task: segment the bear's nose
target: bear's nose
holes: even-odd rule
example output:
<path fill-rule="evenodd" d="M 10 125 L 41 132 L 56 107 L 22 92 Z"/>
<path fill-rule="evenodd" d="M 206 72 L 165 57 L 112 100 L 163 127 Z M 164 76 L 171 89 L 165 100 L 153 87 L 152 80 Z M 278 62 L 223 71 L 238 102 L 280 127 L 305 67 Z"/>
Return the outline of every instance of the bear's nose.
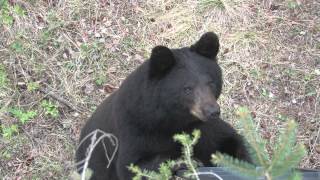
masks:
<path fill-rule="evenodd" d="M 215 118 L 220 116 L 220 108 L 219 106 L 217 107 L 210 107 L 206 108 L 205 113 L 206 117 L 209 118 Z"/>

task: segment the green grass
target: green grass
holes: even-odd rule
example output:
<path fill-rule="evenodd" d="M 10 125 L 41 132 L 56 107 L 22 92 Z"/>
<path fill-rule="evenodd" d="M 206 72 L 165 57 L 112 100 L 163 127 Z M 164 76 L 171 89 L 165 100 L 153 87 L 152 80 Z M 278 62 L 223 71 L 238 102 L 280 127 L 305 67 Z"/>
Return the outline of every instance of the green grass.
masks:
<path fill-rule="evenodd" d="M 0 88 L 3 88 L 7 86 L 8 81 L 7 74 L 5 70 L 5 68 L 1 63 L 0 66 Z"/>
<path fill-rule="evenodd" d="M 223 0 L 200 0 L 199 3 L 199 7 L 202 9 L 214 7 L 219 9 L 224 10 L 225 8 L 225 4 L 224 6 Z"/>
<path fill-rule="evenodd" d="M 40 86 L 38 82 L 33 82 L 31 81 L 27 83 L 27 90 L 31 92 L 38 90 Z"/>
<path fill-rule="evenodd" d="M 299 5 L 296 0 L 287 0 L 287 7 L 290 9 L 295 9 L 299 7 Z"/>
<path fill-rule="evenodd" d="M 41 106 L 44 110 L 46 115 L 50 116 L 54 118 L 58 117 L 59 115 L 58 105 L 49 100 L 44 100 L 41 102 Z"/>
<path fill-rule="evenodd" d="M 37 112 L 32 110 L 30 111 L 24 111 L 18 108 L 11 108 L 9 111 L 14 117 L 18 119 L 21 124 L 24 124 L 37 116 Z"/>
<path fill-rule="evenodd" d="M 1 0 L 0 3 L 0 20 L 1 18 L 0 24 L 11 26 L 13 23 L 14 18 L 12 16 L 10 13 L 10 8 L 9 4 L 7 0 Z"/>
<path fill-rule="evenodd" d="M 103 75 L 97 75 L 95 79 L 95 83 L 100 86 L 102 86 L 106 81 L 107 80 L 105 76 Z"/>
<path fill-rule="evenodd" d="M 1 127 L 2 135 L 4 138 L 11 139 L 14 135 L 18 133 L 18 125 L 14 124 L 9 126 L 2 125 Z"/>

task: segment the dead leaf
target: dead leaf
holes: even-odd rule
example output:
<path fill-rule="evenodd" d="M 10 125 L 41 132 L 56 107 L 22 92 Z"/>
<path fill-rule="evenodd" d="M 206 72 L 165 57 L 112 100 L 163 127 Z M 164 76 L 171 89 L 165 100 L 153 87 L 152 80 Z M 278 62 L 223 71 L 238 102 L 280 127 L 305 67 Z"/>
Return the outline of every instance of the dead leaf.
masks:
<path fill-rule="evenodd" d="M 115 87 L 109 84 L 106 84 L 104 87 L 104 92 L 108 93 L 108 94 L 113 92 L 118 88 L 116 87 Z"/>
<path fill-rule="evenodd" d="M 280 5 L 275 4 L 271 4 L 269 8 L 271 11 L 274 11 L 279 9 Z"/>
<path fill-rule="evenodd" d="M 315 151 L 319 154 L 320 154 L 320 144 L 317 144 L 315 147 Z"/>
<path fill-rule="evenodd" d="M 225 48 L 223 52 L 223 54 L 227 54 L 229 52 L 229 48 Z"/>

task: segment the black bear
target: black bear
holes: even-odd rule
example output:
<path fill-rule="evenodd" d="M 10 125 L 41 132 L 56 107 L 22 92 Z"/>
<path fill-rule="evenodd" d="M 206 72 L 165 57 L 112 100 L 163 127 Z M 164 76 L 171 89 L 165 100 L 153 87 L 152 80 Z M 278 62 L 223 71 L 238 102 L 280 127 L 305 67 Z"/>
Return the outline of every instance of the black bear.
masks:
<path fill-rule="evenodd" d="M 209 32 L 203 35 L 193 46 L 176 49 L 172 49 L 162 46 L 153 47 L 150 59 L 146 61 L 126 78 L 119 89 L 112 94 L 100 105 L 82 130 L 80 140 L 84 139 L 89 133 L 97 129 L 111 133 L 119 139 L 119 147 L 111 164 L 108 168 L 108 159 L 105 154 L 105 150 L 115 150 L 106 145 L 99 144 L 94 150 L 88 165 L 93 171 L 92 179 L 111 180 L 124 180 L 131 179 L 132 175 L 127 168 L 130 164 L 135 164 L 144 169 L 156 170 L 159 164 L 169 159 L 178 159 L 181 155 L 181 148 L 179 144 L 173 141 L 172 135 L 183 132 L 191 133 L 195 128 L 201 130 L 201 137 L 194 150 L 194 158 L 200 161 L 206 166 L 212 166 L 210 161 L 211 155 L 217 151 L 228 154 L 243 160 L 250 161 L 247 150 L 241 136 L 227 123 L 220 119 L 220 109 L 217 102 L 222 88 L 222 74 L 216 58 L 219 48 L 219 41 L 216 34 Z M 77 149 L 76 158 L 78 162 L 85 159 L 87 149 L 90 143 L 90 137 Z"/>

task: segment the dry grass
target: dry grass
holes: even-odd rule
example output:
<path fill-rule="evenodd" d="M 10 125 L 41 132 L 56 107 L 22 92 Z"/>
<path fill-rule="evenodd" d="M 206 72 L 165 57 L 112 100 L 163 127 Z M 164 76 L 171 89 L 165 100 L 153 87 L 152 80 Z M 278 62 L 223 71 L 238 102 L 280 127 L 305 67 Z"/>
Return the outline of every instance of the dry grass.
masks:
<path fill-rule="evenodd" d="M 0 25 L 0 122 L 3 131 L 14 124 L 18 124 L 18 132 L 8 138 L 0 138 L 0 179 L 64 179 L 68 177 L 72 168 L 75 148 L 80 129 L 99 102 L 117 87 L 128 74 L 148 57 L 151 47 L 162 44 L 174 47 L 189 45 L 197 39 L 204 31 L 215 31 L 220 37 L 222 45 L 219 60 L 224 72 L 224 91 L 220 101 L 223 112 L 223 117 L 235 124 L 234 110 L 236 106 L 245 105 L 251 109 L 264 137 L 272 141 L 286 119 L 295 119 L 299 124 L 299 140 L 305 144 L 308 150 L 308 156 L 301 162 L 301 167 L 315 168 L 320 169 L 320 58 L 320 5 L 319 1 L 295 0 L 180 0 L 134 1 L 126 2 L 110 0 L 73 0 L 67 1 L 53 0 L 29 1 L 11 0 L 9 6 L 9 14 L 14 20 L 11 25 Z M 37 110 L 37 116 L 23 124 L 9 112 L 9 108 L 19 108 L 25 111 Z M 46 109 L 40 104 L 44 98 L 58 105 L 59 116 L 54 118 L 46 113 Z M 14 5 L 20 5 L 25 12 L 19 15 L 20 10 L 14 9 Z M 0 21 L 3 16 L 0 12 Z"/>

